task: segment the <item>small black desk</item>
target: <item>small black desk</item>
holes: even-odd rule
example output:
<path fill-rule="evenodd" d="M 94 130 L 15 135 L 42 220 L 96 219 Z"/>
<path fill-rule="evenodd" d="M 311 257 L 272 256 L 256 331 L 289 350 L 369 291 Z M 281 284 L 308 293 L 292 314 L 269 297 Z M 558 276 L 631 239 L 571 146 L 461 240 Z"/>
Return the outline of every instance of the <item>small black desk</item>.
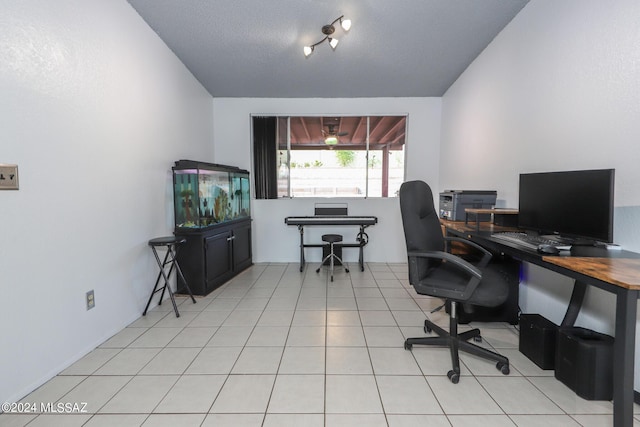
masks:
<path fill-rule="evenodd" d="M 460 223 L 449 221 L 441 221 L 448 234 L 467 238 L 485 247 L 556 272 L 574 279 L 575 283 L 573 293 L 562 325 L 572 325 L 580 309 L 586 286 L 594 286 L 616 295 L 615 333 L 614 350 L 613 391 L 614 427 L 631 427 L 633 423 L 635 341 L 637 304 L 640 290 L 640 254 L 632 252 L 574 245 L 569 255 L 544 256 L 523 246 L 492 238 L 491 234 L 507 229 L 482 222 L 478 228 Z"/>
<path fill-rule="evenodd" d="M 359 231 L 356 238 L 357 243 L 341 243 L 341 247 L 355 247 L 359 248 L 359 263 L 361 271 L 364 271 L 363 250 L 364 246 L 368 243 L 368 236 L 364 230 L 368 227 L 377 223 L 377 217 L 373 216 L 352 216 L 330 215 L 319 215 L 315 216 L 293 216 L 284 218 L 285 224 L 297 226 L 300 234 L 300 271 L 303 271 L 305 263 L 304 248 L 309 247 L 323 247 L 323 244 L 304 244 L 304 226 L 359 226 Z"/>

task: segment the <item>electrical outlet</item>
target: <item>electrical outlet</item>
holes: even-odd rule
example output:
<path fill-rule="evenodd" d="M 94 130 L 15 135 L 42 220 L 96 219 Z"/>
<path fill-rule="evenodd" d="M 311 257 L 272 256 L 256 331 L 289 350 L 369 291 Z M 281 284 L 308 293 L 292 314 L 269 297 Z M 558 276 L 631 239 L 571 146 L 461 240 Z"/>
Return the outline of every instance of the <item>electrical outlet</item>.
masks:
<path fill-rule="evenodd" d="M 86 309 L 89 310 L 95 307 L 95 301 L 94 290 L 91 290 L 86 293 Z"/>
<path fill-rule="evenodd" d="M 18 165 L 0 164 L 0 190 L 18 190 Z"/>

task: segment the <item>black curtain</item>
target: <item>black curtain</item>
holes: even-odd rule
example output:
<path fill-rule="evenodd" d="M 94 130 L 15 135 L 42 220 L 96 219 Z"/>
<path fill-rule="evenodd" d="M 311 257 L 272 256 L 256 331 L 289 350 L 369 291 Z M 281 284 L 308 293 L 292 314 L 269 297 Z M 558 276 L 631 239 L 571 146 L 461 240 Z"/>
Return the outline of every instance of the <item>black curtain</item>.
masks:
<path fill-rule="evenodd" d="M 255 195 L 256 199 L 275 199 L 278 197 L 277 181 L 277 144 L 276 137 L 277 125 L 276 127 L 277 117 L 259 117 L 253 116 L 253 149 L 254 167 Z"/>

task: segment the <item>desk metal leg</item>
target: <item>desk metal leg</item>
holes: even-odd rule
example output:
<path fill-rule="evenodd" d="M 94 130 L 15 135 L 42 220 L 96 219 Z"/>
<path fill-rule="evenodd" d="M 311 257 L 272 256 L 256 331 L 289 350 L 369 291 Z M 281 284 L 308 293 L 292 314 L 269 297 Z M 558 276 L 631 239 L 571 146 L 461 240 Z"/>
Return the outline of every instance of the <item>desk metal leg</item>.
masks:
<path fill-rule="evenodd" d="M 575 279 L 574 286 L 569 304 L 566 313 L 560 327 L 574 326 L 576 320 L 583 302 L 587 287 L 586 283 L 576 280 Z"/>
<path fill-rule="evenodd" d="M 298 229 L 300 234 L 300 265 L 299 270 L 301 273 L 304 269 L 305 262 L 304 247 L 304 228 L 302 225 L 298 225 Z"/>
<path fill-rule="evenodd" d="M 616 307 L 616 316 L 614 350 L 613 393 L 614 427 L 631 427 L 633 423 L 634 383 L 634 364 L 637 300 L 640 293 L 636 290 L 623 289 L 617 294 Z"/>

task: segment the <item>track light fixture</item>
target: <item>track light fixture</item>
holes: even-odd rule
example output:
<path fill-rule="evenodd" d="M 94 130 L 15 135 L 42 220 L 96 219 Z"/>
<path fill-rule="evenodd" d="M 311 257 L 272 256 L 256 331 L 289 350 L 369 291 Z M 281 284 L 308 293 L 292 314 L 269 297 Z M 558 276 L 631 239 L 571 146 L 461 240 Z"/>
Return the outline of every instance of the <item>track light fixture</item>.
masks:
<path fill-rule="evenodd" d="M 327 40 L 332 49 L 335 49 L 338 44 L 338 39 L 332 36 L 335 31 L 335 24 L 339 22 L 344 31 L 348 31 L 351 27 L 351 19 L 345 19 L 343 15 L 338 18 L 334 20 L 331 24 L 324 25 L 321 30 L 325 37 L 316 43 L 309 46 L 305 46 L 303 50 L 305 57 L 309 56 L 314 50 L 316 46 Z"/>

